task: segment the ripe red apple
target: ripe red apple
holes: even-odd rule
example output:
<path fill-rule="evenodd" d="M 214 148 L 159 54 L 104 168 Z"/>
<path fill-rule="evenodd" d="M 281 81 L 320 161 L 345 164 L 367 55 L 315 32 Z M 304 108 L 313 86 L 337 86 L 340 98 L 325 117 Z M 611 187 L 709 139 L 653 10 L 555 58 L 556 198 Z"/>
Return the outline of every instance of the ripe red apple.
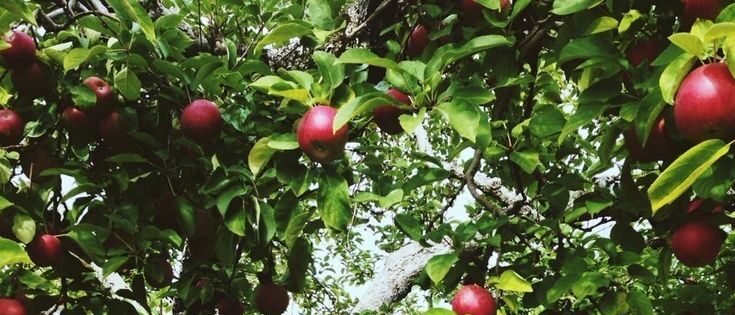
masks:
<path fill-rule="evenodd" d="M 153 256 L 147 260 L 145 265 L 144 270 L 146 280 L 151 287 L 159 289 L 168 286 L 172 283 L 174 275 L 173 274 L 173 270 L 171 264 L 164 257 L 160 256 Z"/>
<path fill-rule="evenodd" d="M 5 298 L 0 298 L 0 314 L 5 315 L 25 315 L 26 311 L 24 305 L 19 301 L 15 299 Z"/>
<path fill-rule="evenodd" d="M 223 297 L 219 302 L 216 307 L 220 315 L 240 315 L 244 314 L 245 310 L 244 306 L 241 302 L 236 300 L 228 297 Z"/>
<path fill-rule="evenodd" d="M 73 136 L 89 138 L 96 133 L 97 125 L 91 114 L 79 108 L 73 106 L 69 106 L 62 111 L 61 121 L 64 126 Z"/>
<path fill-rule="evenodd" d="M 410 57 L 417 57 L 421 55 L 428 45 L 430 41 L 428 29 L 424 25 L 418 24 L 412 31 L 409 36 L 407 46 L 407 52 Z"/>
<path fill-rule="evenodd" d="M 53 83 L 53 78 L 47 65 L 39 61 L 36 61 L 26 66 L 14 69 L 11 72 L 11 80 L 18 93 L 23 96 L 29 96 L 34 98 L 51 94 L 54 88 Z"/>
<path fill-rule="evenodd" d="M 345 125 L 335 132 L 333 130 L 333 122 L 337 112 L 335 108 L 323 105 L 319 105 L 312 108 L 303 116 L 297 127 L 297 139 L 301 150 L 313 160 L 322 163 L 327 163 L 336 159 L 343 155 L 344 148 L 348 138 L 348 133 L 349 127 Z"/>
<path fill-rule="evenodd" d="M 23 136 L 24 126 L 24 122 L 20 115 L 14 111 L 9 109 L 0 110 L 0 146 L 5 146 L 18 144 L 22 140 Z"/>
<path fill-rule="evenodd" d="M 36 265 L 43 267 L 47 267 L 56 265 L 60 261 L 62 254 L 61 242 L 55 235 L 47 234 L 40 234 L 27 246 L 27 251 L 30 258 Z"/>
<path fill-rule="evenodd" d="M 666 121 L 664 116 L 660 116 L 654 123 L 654 125 L 650 133 L 645 147 L 641 146 L 634 128 L 630 128 L 623 133 L 625 144 L 632 158 L 637 161 L 644 162 L 650 162 L 660 160 L 669 160 L 675 157 L 676 153 L 677 144 L 672 138 L 666 128 Z"/>
<path fill-rule="evenodd" d="M 255 299 L 256 309 L 264 315 L 279 315 L 284 313 L 288 307 L 289 301 L 288 293 L 284 287 L 271 283 L 269 284 L 263 284 L 258 287 L 255 292 Z"/>
<path fill-rule="evenodd" d="M 403 132 L 403 128 L 401 127 L 399 119 L 400 115 L 407 113 L 407 111 L 396 106 L 389 104 L 378 107 L 373 110 L 373 116 L 376 123 L 382 131 L 392 135 L 395 135 Z M 411 100 L 407 95 L 395 89 L 389 89 L 387 94 L 399 101 L 410 106 Z"/>
<path fill-rule="evenodd" d="M 682 26 L 687 29 L 695 22 L 697 18 L 704 19 L 714 20 L 722 9 L 722 5 L 721 0 L 683 0 L 684 4 L 682 19 Z"/>
<path fill-rule="evenodd" d="M 719 253 L 725 237 L 725 233 L 716 226 L 700 220 L 696 220 L 684 224 L 678 227 L 674 232 L 671 239 L 671 247 L 673 252 L 677 259 L 687 266 L 694 267 L 701 267 L 713 263 Z"/>
<path fill-rule="evenodd" d="M 211 142 L 218 137 L 223 123 L 220 111 L 214 103 L 208 100 L 198 99 L 189 104 L 183 111 L 181 117 L 181 129 L 186 137 L 198 143 L 206 143 Z"/>
<path fill-rule="evenodd" d="M 690 141 L 697 143 L 709 139 L 717 138 L 727 141 L 735 139 L 735 80 L 724 63 L 705 64 L 699 67 L 686 76 L 680 86 L 675 98 L 674 115 L 676 125 L 683 136 Z"/>
<path fill-rule="evenodd" d="M 104 115 L 103 115 L 99 122 L 99 132 L 101 139 L 107 142 L 112 145 L 116 142 L 123 140 L 127 134 L 128 129 L 119 112 L 115 111 L 111 111 Z"/>
<path fill-rule="evenodd" d="M 95 93 L 96 97 L 96 104 L 101 107 L 108 107 L 114 105 L 116 101 L 116 96 L 111 86 L 104 80 L 96 76 L 92 76 L 84 80 L 84 84 L 91 90 Z"/>
<path fill-rule="evenodd" d="M 630 47 L 626 52 L 626 56 L 629 62 L 632 66 L 636 67 L 643 63 L 644 60 L 650 64 L 659 55 L 663 48 L 661 44 L 658 41 L 651 39 L 643 41 L 639 41 L 636 45 Z"/>
<path fill-rule="evenodd" d="M 492 294 L 485 289 L 475 284 L 463 286 L 456 294 L 451 303 L 454 312 L 461 315 L 492 315 L 496 314 L 496 303 Z"/>
<path fill-rule="evenodd" d="M 0 54 L 3 58 L 7 66 L 11 69 L 16 69 L 28 66 L 31 63 L 36 60 L 36 55 L 37 49 L 33 38 L 24 32 L 16 31 L 12 31 L 4 36 L 4 39 L 11 47 L 1 51 Z"/>

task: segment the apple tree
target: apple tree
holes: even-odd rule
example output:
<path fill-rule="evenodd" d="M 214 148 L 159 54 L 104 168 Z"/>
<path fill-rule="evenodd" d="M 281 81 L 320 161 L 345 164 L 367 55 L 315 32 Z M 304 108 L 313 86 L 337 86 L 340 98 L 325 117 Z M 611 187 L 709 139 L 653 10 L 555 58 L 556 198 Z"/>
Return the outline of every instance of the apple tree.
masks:
<path fill-rule="evenodd" d="M 735 308 L 735 258 L 733 224 L 735 161 L 731 148 L 735 133 L 735 4 L 725 0 L 65 0 L 1 0 L 0 9 L 0 189 L 0 315 L 49 314 L 367 314 L 486 315 L 497 314 L 731 314 Z"/>

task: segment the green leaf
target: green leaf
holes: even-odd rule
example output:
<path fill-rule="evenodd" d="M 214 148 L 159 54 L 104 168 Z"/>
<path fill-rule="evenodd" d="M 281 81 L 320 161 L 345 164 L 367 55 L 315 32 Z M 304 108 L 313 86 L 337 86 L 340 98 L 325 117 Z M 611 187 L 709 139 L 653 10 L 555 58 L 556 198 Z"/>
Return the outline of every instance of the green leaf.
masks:
<path fill-rule="evenodd" d="M 722 23 L 714 24 L 707 32 L 704 37 L 704 42 L 708 43 L 720 39 L 724 37 L 732 36 L 735 32 L 735 23 L 731 22 Z"/>
<path fill-rule="evenodd" d="M 325 225 L 339 231 L 345 232 L 352 218 L 352 212 L 350 207 L 350 203 L 348 185 L 346 179 L 338 174 L 333 170 L 328 170 L 323 173 L 319 180 L 319 186 L 317 194 L 317 203 L 320 213 L 321 218 Z"/>
<path fill-rule="evenodd" d="M 572 117 L 565 124 L 558 139 L 558 144 L 561 145 L 565 141 L 566 141 L 569 135 L 579 130 L 580 128 L 589 123 L 594 119 L 602 114 L 608 107 L 604 102 L 582 102 L 577 109 Z"/>
<path fill-rule="evenodd" d="M 267 142 L 268 147 L 278 150 L 293 150 L 299 148 L 299 147 L 295 133 L 289 133 L 285 134 L 280 134 L 274 135 L 270 137 L 270 141 Z"/>
<path fill-rule="evenodd" d="M 0 8 L 3 8 L 14 15 L 22 18 L 26 21 L 34 25 L 37 25 L 37 22 L 33 13 L 33 9 L 29 6 L 32 4 L 22 0 L 2 0 L 0 3 Z"/>
<path fill-rule="evenodd" d="M 392 60 L 380 57 L 371 51 L 367 49 L 359 48 L 353 48 L 344 52 L 336 61 L 337 64 L 365 64 L 394 70 L 401 71 L 401 70 L 397 63 Z"/>
<path fill-rule="evenodd" d="M 316 51 L 311 55 L 318 67 L 324 82 L 324 85 L 330 88 L 330 90 L 334 90 L 342 84 L 345 76 L 345 68 L 343 64 L 336 64 L 337 59 L 334 55 L 320 51 Z"/>
<path fill-rule="evenodd" d="M 22 246 L 14 241 L 3 238 L 0 237 L 0 268 L 13 264 L 26 263 L 31 263 L 30 259 Z"/>
<path fill-rule="evenodd" d="M 456 313 L 452 311 L 447 309 L 433 308 L 424 313 L 423 315 L 456 315 Z"/>
<path fill-rule="evenodd" d="M 101 45 L 97 45 L 90 49 L 82 48 L 75 48 L 70 51 L 64 58 L 63 65 L 65 71 L 76 69 L 81 65 L 95 57 L 107 51 L 107 47 Z"/>
<path fill-rule="evenodd" d="M 493 277 L 489 280 L 491 283 L 495 283 L 495 287 L 501 290 L 507 291 L 518 292 L 533 292 L 532 284 L 512 270 L 506 270 L 498 277 Z"/>
<path fill-rule="evenodd" d="M 450 174 L 447 170 L 440 168 L 434 168 L 426 166 L 416 170 L 416 175 L 406 180 L 402 187 L 404 192 L 409 192 L 419 187 L 432 183 L 436 181 L 443 180 L 448 178 Z"/>
<path fill-rule="evenodd" d="M 611 17 L 603 16 L 598 18 L 591 23 L 583 34 L 584 35 L 591 35 L 607 31 L 614 29 L 618 27 L 618 21 Z"/>
<path fill-rule="evenodd" d="M 686 76 L 691 68 L 697 60 L 697 56 L 686 53 L 684 53 L 671 62 L 666 68 L 659 79 L 659 83 L 664 100 L 669 104 L 673 104 L 676 93 L 682 81 Z"/>
<path fill-rule="evenodd" d="M 138 0 L 108 0 L 107 2 L 122 20 L 131 23 L 133 22 L 138 24 L 148 40 L 153 43 L 157 42 L 154 24 L 150 16 L 144 7 L 140 4 Z M 129 23 L 126 27 L 132 27 Z"/>
<path fill-rule="evenodd" d="M 512 161 L 522 168 L 527 174 L 531 174 L 535 171 L 536 167 L 540 165 L 540 157 L 538 152 L 517 151 L 513 151 L 510 156 L 510 160 Z"/>
<path fill-rule="evenodd" d="M 422 107 L 417 114 L 404 114 L 399 117 L 399 122 L 401 126 L 406 133 L 412 133 L 424 119 L 426 116 L 426 108 Z"/>
<path fill-rule="evenodd" d="M 452 127 L 462 136 L 470 141 L 475 142 L 480 124 L 483 115 L 480 110 L 479 107 L 466 101 L 459 99 L 457 99 L 450 102 L 440 104 L 436 107 L 449 122 Z"/>
<path fill-rule="evenodd" d="M 692 55 L 702 57 L 706 52 L 705 46 L 701 39 L 695 35 L 690 33 L 677 33 L 668 37 L 669 40 L 677 46 L 681 48 L 686 52 Z"/>
<path fill-rule="evenodd" d="M 654 309 L 652 303 L 647 295 L 644 293 L 635 289 L 628 291 L 627 302 L 633 315 L 654 315 Z"/>
<path fill-rule="evenodd" d="M 276 150 L 268 145 L 270 141 L 270 137 L 266 137 L 257 141 L 249 153 L 248 158 L 248 165 L 252 173 L 257 176 L 262 169 L 270 160 Z"/>
<path fill-rule="evenodd" d="M 225 190 L 217 197 L 217 206 L 218 210 L 223 217 L 226 217 L 230 205 L 233 199 L 237 197 L 245 195 L 247 191 L 244 186 L 238 183 L 236 183 L 231 185 Z"/>
<path fill-rule="evenodd" d="M 449 271 L 460 258 L 455 254 L 444 254 L 435 256 L 430 259 L 425 267 L 425 271 L 434 284 L 437 285 L 442 281 Z"/>
<path fill-rule="evenodd" d="M 395 223 L 398 228 L 405 234 L 410 238 L 415 241 L 420 240 L 423 233 L 423 227 L 420 221 L 408 214 L 400 213 L 395 216 Z"/>
<path fill-rule="evenodd" d="M 661 208 L 665 205 L 671 203 L 684 193 L 697 179 L 719 159 L 729 151 L 732 142 L 727 144 L 718 139 L 713 139 L 702 142 L 690 149 L 679 157 L 668 167 L 659 176 L 648 189 L 648 194 L 651 204 L 653 215 Z"/>
<path fill-rule="evenodd" d="M 663 100 L 663 97 L 659 88 L 655 88 L 647 95 L 640 102 L 636 119 L 635 130 L 639 141 L 642 145 L 646 144 L 652 128 L 656 120 L 660 115 L 661 111 L 667 106 Z"/>
<path fill-rule="evenodd" d="M 510 46 L 515 42 L 510 38 L 498 35 L 485 35 L 473 38 L 460 47 L 448 46 L 438 49 L 427 65 L 425 72 L 425 78 L 431 78 L 437 76 L 447 66 L 454 62 L 482 51 L 504 46 Z"/>
<path fill-rule="evenodd" d="M 631 25 L 636 21 L 644 17 L 642 13 L 640 11 L 633 9 L 626 13 L 623 17 L 618 27 L 618 32 L 621 34 L 625 33 L 629 30 Z"/>
<path fill-rule="evenodd" d="M 300 37 L 313 34 L 312 28 L 306 23 L 302 22 L 293 21 L 278 26 L 265 36 L 257 45 L 255 49 L 256 53 L 260 51 L 268 45 L 275 44 L 281 44 L 287 42 L 291 39 L 296 37 Z"/>
<path fill-rule="evenodd" d="M 107 276 L 116 271 L 121 267 L 127 263 L 130 257 L 126 256 L 116 256 L 118 257 L 113 257 L 106 261 L 102 267 L 103 272 L 103 276 Z"/>
<path fill-rule="evenodd" d="M 127 68 L 123 68 L 115 77 L 114 81 L 115 85 L 125 99 L 130 100 L 136 100 L 140 97 L 142 85 L 140 81 L 134 72 L 131 71 Z"/>
<path fill-rule="evenodd" d="M 13 225 L 12 229 L 13 233 L 22 243 L 27 244 L 31 242 L 34 238 L 36 234 L 36 223 L 33 218 L 27 215 L 18 213 L 14 216 L 13 221 Z"/>
<path fill-rule="evenodd" d="M 370 112 L 375 108 L 389 104 L 399 105 L 398 101 L 382 92 L 374 92 L 355 98 L 348 103 L 339 108 L 333 122 L 333 129 L 335 132 L 341 128 L 355 117 L 363 113 Z"/>
<path fill-rule="evenodd" d="M 285 240 L 286 244 L 289 248 L 293 247 L 294 242 L 298 239 L 312 214 L 312 211 L 307 211 L 301 206 L 297 197 L 289 191 L 283 194 L 276 204 L 274 209 L 276 224 L 277 224 L 276 229 L 279 235 Z"/>
<path fill-rule="evenodd" d="M 567 15 L 582 11 L 595 6 L 603 2 L 604 1 L 598 0 L 555 0 L 553 4 L 553 8 L 551 12 L 558 15 Z"/>
<path fill-rule="evenodd" d="M 10 207 L 14 205 L 14 204 L 7 199 L 1 196 L 0 197 L 0 211 L 1 211 Z"/>
<path fill-rule="evenodd" d="M 604 287 L 608 285 L 610 281 L 605 275 L 599 272 L 585 272 L 580 279 L 575 282 L 572 287 L 572 291 L 576 298 L 582 300 L 587 296 L 596 292 L 600 287 Z"/>

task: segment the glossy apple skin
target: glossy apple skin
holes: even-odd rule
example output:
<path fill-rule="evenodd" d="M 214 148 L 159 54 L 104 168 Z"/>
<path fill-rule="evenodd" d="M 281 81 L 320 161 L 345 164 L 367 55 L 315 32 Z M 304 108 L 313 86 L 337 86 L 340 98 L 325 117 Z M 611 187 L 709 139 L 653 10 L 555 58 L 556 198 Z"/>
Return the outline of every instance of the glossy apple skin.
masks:
<path fill-rule="evenodd" d="M 242 303 L 238 301 L 231 298 L 225 297 L 220 300 L 216 307 L 220 315 L 241 315 L 245 313 L 245 309 Z"/>
<path fill-rule="evenodd" d="M 726 64 L 720 63 L 702 65 L 690 73 L 681 84 L 675 98 L 674 113 L 675 123 L 684 138 L 696 143 L 709 139 L 717 138 L 727 141 L 735 139 L 735 80 L 730 73 Z"/>
<path fill-rule="evenodd" d="M 345 125 L 335 132 L 333 132 L 333 122 L 338 110 L 330 106 L 320 105 L 312 108 L 303 116 L 297 127 L 297 138 L 300 148 L 309 158 L 320 163 L 328 163 L 341 157 L 344 153 L 344 148 L 348 139 L 349 126 Z"/>
<path fill-rule="evenodd" d="M 12 31 L 4 36 L 4 41 L 12 46 L 0 52 L 0 54 L 3 58 L 7 66 L 11 69 L 19 69 L 27 66 L 36 60 L 36 55 L 37 49 L 33 38 L 24 32 L 16 31 Z"/>
<path fill-rule="evenodd" d="M 151 258 L 146 262 L 145 271 L 146 280 L 150 286 L 154 288 L 159 289 L 169 286 L 172 282 L 174 277 L 173 272 L 172 266 L 166 259 L 162 257 L 157 256 Z"/>
<path fill-rule="evenodd" d="M 26 310 L 23 304 L 19 301 L 15 299 L 4 298 L 0 298 L 0 314 L 5 315 L 27 315 Z"/>
<path fill-rule="evenodd" d="M 700 220 L 696 220 L 684 224 L 678 227 L 672 235 L 671 242 L 672 251 L 679 261 L 690 267 L 700 267 L 712 264 L 716 259 L 719 253 L 725 237 L 724 232 L 716 226 Z"/>
<path fill-rule="evenodd" d="M 659 42 L 655 40 L 646 40 L 639 42 L 635 45 L 629 48 L 626 52 L 626 56 L 629 62 L 632 66 L 637 67 L 645 61 L 649 64 L 656 59 L 661 52 L 663 48 Z"/>
<path fill-rule="evenodd" d="M 630 157 L 636 161 L 643 162 L 649 162 L 661 160 L 672 160 L 676 155 L 676 151 L 678 144 L 672 138 L 667 130 L 665 117 L 661 116 L 656 120 L 647 140 L 645 147 L 641 146 L 634 128 L 630 128 L 624 132 L 624 139 L 626 147 L 629 151 Z"/>
<path fill-rule="evenodd" d="M 181 117 L 181 130 L 186 137 L 198 143 L 207 143 L 212 142 L 219 136 L 223 121 L 221 115 L 220 111 L 216 105 L 212 102 L 204 99 L 200 99 L 194 101 L 184 108 Z"/>
<path fill-rule="evenodd" d="M 720 12 L 723 7 L 721 0 L 684 0 L 684 6 L 682 18 L 682 26 L 687 29 L 691 27 L 697 18 L 703 19 L 714 20 Z"/>
<path fill-rule="evenodd" d="M 421 55 L 428 45 L 430 41 L 428 29 L 423 25 L 418 24 L 412 31 L 409 36 L 408 41 L 407 48 L 407 52 L 410 57 L 417 57 Z"/>
<path fill-rule="evenodd" d="M 11 75 L 11 80 L 15 88 L 20 95 L 34 97 L 34 98 L 49 95 L 51 94 L 54 88 L 53 84 L 53 80 L 48 66 L 41 62 L 37 61 L 23 67 L 12 70 Z"/>
<path fill-rule="evenodd" d="M 84 80 L 83 84 L 87 86 L 91 90 L 95 93 L 96 97 L 96 104 L 101 107 L 105 108 L 114 105 L 116 101 L 116 96 L 111 86 L 104 80 L 96 76 L 92 76 Z"/>
<path fill-rule="evenodd" d="M 23 132 L 25 124 L 21 116 L 14 111 L 9 109 L 0 110 L 0 146 L 6 146 L 18 144 L 22 140 L 23 136 Z"/>
<path fill-rule="evenodd" d="M 456 294 L 451 303 L 454 312 L 460 315 L 492 315 L 496 314 L 496 303 L 492 294 L 485 289 L 475 284 L 463 286 Z"/>
<path fill-rule="evenodd" d="M 255 292 L 255 304 L 258 311 L 265 315 L 278 315 L 282 314 L 288 309 L 289 299 L 288 293 L 284 287 L 272 283 L 270 284 L 263 284 L 258 287 Z"/>
<path fill-rule="evenodd" d="M 61 117 L 62 124 L 73 136 L 90 138 L 96 133 L 97 125 L 96 121 L 93 117 L 93 115 L 79 108 L 72 106 L 65 108 Z"/>
<path fill-rule="evenodd" d="M 407 111 L 393 105 L 389 104 L 378 107 L 373 110 L 373 114 L 374 120 L 378 126 L 382 131 L 391 135 L 399 134 L 403 132 L 403 128 L 401 127 L 399 119 L 400 115 L 407 113 Z M 410 98 L 405 94 L 395 89 L 389 89 L 387 94 L 399 101 L 407 105 L 411 104 Z"/>
<path fill-rule="evenodd" d="M 60 261 L 62 254 L 62 249 L 61 242 L 55 235 L 47 234 L 40 234 L 28 246 L 27 251 L 30 258 L 37 266 L 48 267 L 56 265 Z"/>

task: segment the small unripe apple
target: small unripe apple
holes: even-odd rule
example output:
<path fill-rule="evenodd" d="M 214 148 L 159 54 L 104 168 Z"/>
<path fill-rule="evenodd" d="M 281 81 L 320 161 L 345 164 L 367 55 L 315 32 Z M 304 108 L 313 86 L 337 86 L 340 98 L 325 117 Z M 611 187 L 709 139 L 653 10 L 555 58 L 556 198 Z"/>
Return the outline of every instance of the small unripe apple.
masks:
<path fill-rule="evenodd" d="M 183 110 L 181 117 L 181 130 L 186 137 L 198 143 L 211 143 L 218 137 L 223 123 L 220 111 L 214 103 L 207 100 L 200 99 L 192 102 Z"/>
<path fill-rule="evenodd" d="M 348 133 L 349 127 L 345 125 L 335 132 L 333 130 L 333 122 L 337 112 L 335 108 L 328 106 L 320 105 L 312 108 L 303 116 L 297 127 L 297 139 L 301 150 L 313 160 L 322 163 L 327 163 L 336 159 L 342 156 L 344 152 L 344 148 L 348 139 Z"/>
<path fill-rule="evenodd" d="M 172 283 L 174 275 L 173 274 L 173 270 L 171 265 L 164 257 L 158 256 L 153 257 L 149 258 L 145 265 L 144 270 L 146 280 L 151 287 L 159 289 L 168 286 Z"/>
<path fill-rule="evenodd" d="M 675 157 L 678 145 L 669 134 L 667 130 L 665 117 L 661 116 L 655 121 L 646 143 L 645 147 L 641 146 L 634 128 L 630 128 L 623 133 L 625 144 L 630 154 L 630 157 L 637 161 L 644 162 L 649 162 L 661 160 L 669 160 Z"/>
<path fill-rule="evenodd" d="M 62 249 L 61 242 L 55 235 L 47 234 L 40 234 L 28 245 L 27 251 L 30 258 L 36 265 L 43 267 L 55 266 L 60 260 L 62 255 Z"/>
<path fill-rule="evenodd" d="M 451 303 L 453 312 L 462 315 L 492 315 L 496 314 L 496 303 L 492 294 L 485 289 L 475 284 L 463 286 L 455 295 Z"/>
<path fill-rule="evenodd" d="M 271 283 L 269 284 L 263 284 L 258 287 L 255 292 L 255 299 L 256 309 L 261 313 L 265 315 L 278 315 L 282 314 L 287 310 L 289 302 L 289 298 L 287 290 L 282 286 Z"/>
<path fill-rule="evenodd" d="M 47 65 L 39 61 L 35 61 L 26 66 L 14 69 L 11 72 L 11 80 L 15 88 L 20 95 L 32 97 L 34 98 L 49 95 L 54 91 L 53 78 Z"/>
<path fill-rule="evenodd" d="M 244 314 L 245 310 L 244 306 L 241 302 L 234 299 L 227 297 L 223 297 L 219 302 L 216 307 L 220 315 L 240 315 Z"/>
<path fill-rule="evenodd" d="M 705 64 L 699 67 L 686 76 L 680 86 L 675 98 L 674 115 L 676 126 L 685 138 L 696 143 L 709 139 L 717 138 L 727 141 L 735 139 L 735 80 L 728 69 L 727 65 L 723 63 Z"/>
<path fill-rule="evenodd" d="M 685 29 L 688 29 L 698 18 L 703 19 L 714 20 L 722 9 L 722 5 L 721 0 L 683 0 L 684 4 L 682 19 L 682 24 Z"/>
<path fill-rule="evenodd" d="M 96 104 L 102 108 L 106 108 L 111 106 L 115 104 L 116 100 L 116 96 L 111 86 L 104 80 L 96 76 L 92 76 L 84 80 L 84 84 L 91 90 L 95 93 L 96 97 Z"/>
<path fill-rule="evenodd" d="M 430 41 L 428 29 L 423 25 L 419 24 L 412 30 L 409 36 L 407 46 L 407 52 L 410 57 L 417 57 L 421 55 L 428 45 Z"/>
<path fill-rule="evenodd" d="M 373 116 L 376 123 L 381 130 L 389 134 L 394 135 L 401 133 L 403 130 L 399 120 L 400 115 L 407 113 L 407 111 L 391 104 L 378 107 L 373 110 Z M 410 98 L 405 94 L 395 89 L 389 89 L 387 94 L 399 101 L 407 105 L 411 104 Z"/>
<path fill-rule="evenodd" d="M 93 136 L 96 133 L 97 125 L 91 114 L 84 110 L 73 106 L 68 106 L 62 113 L 61 120 L 63 125 L 73 136 L 89 138 Z"/>
<path fill-rule="evenodd" d="M 655 60 L 662 50 L 663 48 L 661 44 L 658 41 L 651 39 L 647 40 L 641 41 L 635 45 L 630 47 L 626 52 L 626 56 L 629 62 L 632 66 L 636 67 L 643 63 L 643 61 L 647 61 L 650 64 L 654 60 Z"/>
<path fill-rule="evenodd" d="M 5 298 L 0 298 L 0 314 L 5 315 L 26 315 L 26 310 L 23 304 L 19 301 L 15 299 Z"/>
<path fill-rule="evenodd" d="M 6 146 L 18 144 L 22 140 L 23 136 L 23 132 L 25 124 L 21 116 L 14 111 L 9 109 L 0 110 L 0 146 Z"/>
<path fill-rule="evenodd" d="M 716 226 L 700 220 L 696 220 L 684 224 L 678 227 L 672 235 L 671 242 L 672 251 L 679 261 L 690 267 L 700 267 L 712 264 L 719 253 L 725 237 L 724 232 Z"/>
<path fill-rule="evenodd" d="M 10 47 L 1 51 L 0 53 L 9 69 L 13 69 L 24 68 L 36 60 L 36 55 L 37 49 L 33 38 L 26 33 L 14 30 L 4 36 L 4 41 L 11 45 Z"/>

